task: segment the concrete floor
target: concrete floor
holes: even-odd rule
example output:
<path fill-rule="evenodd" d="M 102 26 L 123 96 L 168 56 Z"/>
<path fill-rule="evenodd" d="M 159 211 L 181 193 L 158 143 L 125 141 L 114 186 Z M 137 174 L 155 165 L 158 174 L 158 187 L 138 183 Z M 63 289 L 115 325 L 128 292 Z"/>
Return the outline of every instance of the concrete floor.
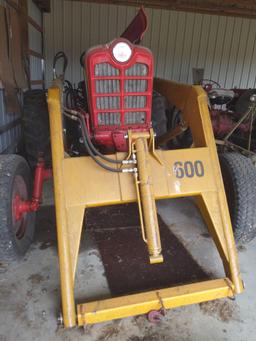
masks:
<path fill-rule="evenodd" d="M 46 235 L 51 235 L 54 225 L 54 219 L 52 215 L 40 222 L 44 230 L 23 261 L 14 263 L 7 267 L 2 264 L 0 268 L 0 340 L 25 340 L 85 340 L 142 341 L 209 340 L 255 341 L 256 327 L 256 302 L 255 283 L 256 255 L 256 240 L 247 245 L 239 251 L 239 256 L 242 276 L 246 285 L 246 291 L 234 301 L 226 299 L 207 303 L 179 308 L 169 311 L 159 325 L 151 325 L 144 316 L 130 318 L 89 326 L 85 329 L 81 328 L 75 328 L 71 330 L 65 330 L 57 326 L 56 317 L 60 307 L 59 294 L 59 285 L 58 262 L 56 247 Z M 180 240 L 202 268 L 216 277 L 224 275 L 222 269 L 219 258 L 193 201 L 185 199 L 163 201 L 158 203 L 158 211 L 164 221 Z M 78 269 L 76 296 L 85 299 L 94 299 L 98 297 L 108 297 L 110 294 L 99 252 L 89 234 L 86 239 L 82 239 Z M 46 202 L 51 203 L 51 195 L 46 196 Z"/>

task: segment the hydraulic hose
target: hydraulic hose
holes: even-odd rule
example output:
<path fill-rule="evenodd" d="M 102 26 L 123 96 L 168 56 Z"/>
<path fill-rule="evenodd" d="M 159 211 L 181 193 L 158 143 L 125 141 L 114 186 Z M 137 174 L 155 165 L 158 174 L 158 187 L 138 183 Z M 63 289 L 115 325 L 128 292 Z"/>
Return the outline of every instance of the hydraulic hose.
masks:
<path fill-rule="evenodd" d="M 83 117 L 80 116 L 83 116 L 77 113 L 77 115 L 73 115 L 66 112 L 65 115 L 66 116 L 73 120 L 78 121 L 81 125 L 81 130 L 84 144 L 86 149 L 88 153 L 98 165 L 107 170 L 110 171 L 118 173 L 125 172 L 131 172 L 134 170 L 130 169 L 126 168 L 126 169 L 117 168 L 113 168 L 102 163 L 96 156 L 91 149 L 86 136 L 86 130 L 85 123 Z"/>
<path fill-rule="evenodd" d="M 85 131 L 83 121 L 80 120 L 80 117 L 79 120 L 82 126 L 81 129 L 84 142 L 85 147 L 87 151 L 89 154 L 98 165 L 105 169 L 109 171 L 120 173 L 124 171 L 120 168 L 113 168 L 106 165 L 99 160 L 90 148 L 90 146 L 89 146 Z"/>
<path fill-rule="evenodd" d="M 54 57 L 53 62 L 53 77 L 54 79 L 58 78 L 62 78 L 64 81 L 64 77 L 66 69 L 68 64 L 68 60 L 66 55 L 63 51 L 58 51 Z M 56 65 L 57 63 L 61 58 L 63 61 L 62 73 L 59 76 L 56 72 Z"/>
<path fill-rule="evenodd" d="M 68 109 L 68 110 L 64 108 L 66 111 L 73 115 L 77 115 L 80 119 L 80 123 L 81 121 L 85 132 L 85 135 L 87 139 L 87 141 L 91 149 L 94 153 L 95 154 L 100 157 L 104 160 L 110 163 L 119 164 L 124 164 L 127 162 L 122 162 L 127 160 L 114 160 L 104 155 L 97 150 L 91 141 L 90 137 L 89 136 L 88 130 L 86 126 L 84 116 L 78 112 L 73 110 Z"/>
<path fill-rule="evenodd" d="M 79 112 L 78 115 L 80 118 L 82 122 L 85 133 L 87 140 L 88 143 L 90 147 L 95 154 L 100 157 L 104 160 L 111 163 L 118 164 L 123 164 L 123 160 L 117 160 L 111 159 L 107 157 L 98 151 L 95 147 L 91 141 L 84 119 L 84 118 Z"/>

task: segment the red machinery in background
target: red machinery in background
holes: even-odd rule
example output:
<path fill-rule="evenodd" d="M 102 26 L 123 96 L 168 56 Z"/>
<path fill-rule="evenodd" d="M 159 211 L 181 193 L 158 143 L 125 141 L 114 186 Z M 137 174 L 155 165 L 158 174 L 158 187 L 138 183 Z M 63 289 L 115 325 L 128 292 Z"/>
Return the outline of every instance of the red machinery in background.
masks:
<path fill-rule="evenodd" d="M 238 149 L 240 151 L 250 155 L 256 152 L 256 143 L 255 134 L 256 128 L 255 124 L 256 110 L 256 89 L 224 89 L 216 82 L 208 79 L 204 79 L 200 82 L 207 93 L 209 100 L 209 106 L 213 129 L 217 144 L 223 145 Z"/>

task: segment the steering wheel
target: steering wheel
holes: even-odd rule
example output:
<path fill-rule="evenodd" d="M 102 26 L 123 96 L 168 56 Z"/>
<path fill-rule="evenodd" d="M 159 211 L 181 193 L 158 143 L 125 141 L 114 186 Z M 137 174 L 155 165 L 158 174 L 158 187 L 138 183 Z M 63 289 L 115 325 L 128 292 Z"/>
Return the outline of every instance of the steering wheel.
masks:
<path fill-rule="evenodd" d="M 208 92 L 215 88 L 221 88 L 221 85 L 217 82 L 210 79 L 201 79 L 199 83 L 204 89 L 207 93 Z"/>

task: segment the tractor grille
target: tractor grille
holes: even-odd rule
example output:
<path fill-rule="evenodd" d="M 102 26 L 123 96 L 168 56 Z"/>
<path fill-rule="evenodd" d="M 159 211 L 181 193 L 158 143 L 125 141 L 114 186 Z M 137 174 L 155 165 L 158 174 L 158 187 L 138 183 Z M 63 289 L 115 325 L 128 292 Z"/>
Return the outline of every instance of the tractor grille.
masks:
<path fill-rule="evenodd" d="M 96 80 L 96 93 L 102 94 L 103 93 L 119 93 L 120 91 L 120 81 L 118 80 Z"/>
<path fill-rule="evenodd" d="M 141 124 L 145 123 L 146 117 L 146 112 L 126 112 L 125 115 L 125 123 L 126 125 L 135 124 Z"/>
<path fill-rule="evenodd" d="M 145 92 L 147 89 L 147 80 L 136 80 L 128 79 L 130 80 L 125 80 L 125 91 L 126 93 L 133 92 Z"/>
<path fill-rule="evenodd" d="M 146 96 L 125 96 L 125 108 L 144 108 L 146 104 Z"/>
<path fill-rule="evenodd" d="M 106 96 L 102 97 L 97 97 L 96 104 L 97 109 L 103 110 L 106 109 L 119 109 L 120 107 L 120 97 L 114 96 Z"/>
<path fill-rule="evenodd" d="M 129 68 L 125 70 L 125 75 L 128 76 L 147 76 L 148 74 L 148 66 L 145 64 L 139 63 L 137 63 L 135 64 Z"/>
<path fill-rule="evenodd" d="M 107 63 L 100 63 L 95 65 L 95 76 L 118 76 L 120 72 L 119 69 L 113 67 L 111 64 Z"/>
<path fill-rule="evenodd" d="M 101 126 L 111 125 L 110 126 L 116 125 L 120 125 L 121 123 L 121 114 L 117 112 L 111 113 L 112 112 L 107 112 L 105 113 L 99 113 L 98 116 L 98 124 Z"/>
<path fill-rule="evenodd" d="M 95 78 L 94 82 L 96 97 L 96 106 L 98 122 L 98 126 L 111 125 L 109 126 L 125 124 L 127 125 L 138 124 L 144 124 L 146 121 L 146 111 L 139 110 L 147 107 L 147 96 L 142 94 L 147 92 L 148 86 L 148 68 L 147 64 L 137 63 L 122 72 L 125 77 L 123 83 L 120 77 L 122 71 L 107 63 L 95 64 Z M 121 93 L 126 94 L 122 101 Z M 123 84 L 123 88 L 121 88 L 121 84 Z M 102 77 L 105 79 L 98 79 Z"/>

